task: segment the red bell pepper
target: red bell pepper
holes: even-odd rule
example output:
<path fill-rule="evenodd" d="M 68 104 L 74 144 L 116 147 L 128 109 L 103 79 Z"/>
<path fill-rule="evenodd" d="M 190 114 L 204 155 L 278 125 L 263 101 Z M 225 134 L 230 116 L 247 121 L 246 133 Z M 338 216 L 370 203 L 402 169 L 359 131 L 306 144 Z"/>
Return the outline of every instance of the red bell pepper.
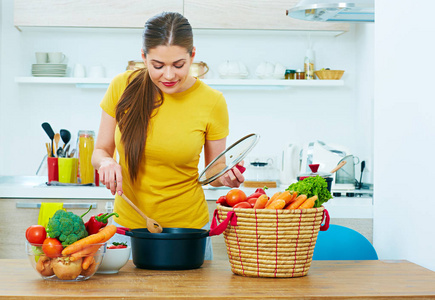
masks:
<path fill-rule="evenodd" d="M 116 213 L 110 213 L 112 214 L 104 213 L 106 214 L 101 213 L 96 216 L 92 216 L 85 224 L 86 229 L 89 235 L 93 234 L 98 233 L 99 230 L 104 227 L 108 224 L 108 218 L 115 214 L 116 218 L 120 216 Z"/>

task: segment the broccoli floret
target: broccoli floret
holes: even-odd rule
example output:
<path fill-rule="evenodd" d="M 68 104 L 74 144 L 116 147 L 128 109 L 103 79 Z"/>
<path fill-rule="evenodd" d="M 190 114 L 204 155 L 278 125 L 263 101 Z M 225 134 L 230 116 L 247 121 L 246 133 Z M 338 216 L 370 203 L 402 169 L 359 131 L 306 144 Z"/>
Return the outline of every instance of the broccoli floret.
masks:
<path fill-rule="evenodd" d="M 54 238 L 58 238 L 61 242 L 63 246 L 67 246 L 88 235 L 82 218 L 76 215 L 71 212 L 67 212 L 63 210 L 59 210 L 55 212 L 52 218 L 49 219 L 47 226 L 47 233 L 49 237 Z"/>

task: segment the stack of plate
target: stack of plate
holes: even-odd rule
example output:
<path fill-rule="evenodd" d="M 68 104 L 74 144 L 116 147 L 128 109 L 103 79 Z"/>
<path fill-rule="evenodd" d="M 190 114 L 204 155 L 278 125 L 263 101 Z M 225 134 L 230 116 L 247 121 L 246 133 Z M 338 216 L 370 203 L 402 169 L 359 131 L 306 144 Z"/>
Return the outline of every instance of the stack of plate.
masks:
<path fill-rule="evenodd" d="M 62 77 L 66 76 L 67 66 L 67 64 L 53 64 L 47 63 L 45 64 L 32 64 L 32 75 L 36 77 Z"/>

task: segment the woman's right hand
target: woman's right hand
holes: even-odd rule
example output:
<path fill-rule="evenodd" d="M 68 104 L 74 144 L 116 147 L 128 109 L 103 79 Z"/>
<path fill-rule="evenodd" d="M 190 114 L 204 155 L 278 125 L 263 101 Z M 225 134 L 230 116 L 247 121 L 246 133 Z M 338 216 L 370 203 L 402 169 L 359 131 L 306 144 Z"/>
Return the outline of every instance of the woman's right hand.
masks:
<path fill-rule="evenodd" d="M 114 194 L 117 193 L 121 196 L 123 192 L 122 187 L 122 175 L 121 166 L 112 158 L 104 158 L 101 162 L 100 167 L 98 170 L 100 180 L 106 187 L 106 188 L 111 190 L 112 195 L 116 195 Z"/>

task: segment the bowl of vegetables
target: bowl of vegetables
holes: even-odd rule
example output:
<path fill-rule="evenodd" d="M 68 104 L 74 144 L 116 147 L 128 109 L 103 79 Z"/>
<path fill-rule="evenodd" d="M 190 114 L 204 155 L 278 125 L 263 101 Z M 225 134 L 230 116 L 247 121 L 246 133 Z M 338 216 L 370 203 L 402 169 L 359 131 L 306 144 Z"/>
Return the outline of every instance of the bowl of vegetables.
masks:
<path fill-rule="evenodd" d="M 97 271 L 98 274 L 113 274 L 118 273 L 121 268 L 127 263 L 130 258 L 131 254 L 131 247 L 124 243 L 119 243 L 115 242 L 106 248 L 106 252 L 100 265 Z"/>
<path fill-rule="evenodd" d="M 32 225 L 26 231 L 26 252 L 33 267 L 40 275 L 44 279 L 48 280 L 69 281 L 82 281 L 88 279 L 94 275 L 98 268 L 106 251 L 106 243 L 116 232 L 116 225 L 107 225 L 107 220 L 106 216 L 92 216 L 86 224 L 82 219 L 84 215 L 80 216 L 74 214 L 63 210 L 57 210 L 49 220 L 46 226 L 38 225 Z"/>
<path fill-rule="evenodd" d="M 63 281 L 81 281 L 86 280 L 93 276 L 98 268 L 104 255 L 106 243 L 102 243 L 88 244 L 88 246 L 69 254 L 61 254 L 65 249 L 57 239 L 46 238 L 43 244 L 32 244 L 27 241 L 26 244 L 26 251 L 31 264 L 35 270 L 39 273 L 42 278 L 46 280 Z"/>

